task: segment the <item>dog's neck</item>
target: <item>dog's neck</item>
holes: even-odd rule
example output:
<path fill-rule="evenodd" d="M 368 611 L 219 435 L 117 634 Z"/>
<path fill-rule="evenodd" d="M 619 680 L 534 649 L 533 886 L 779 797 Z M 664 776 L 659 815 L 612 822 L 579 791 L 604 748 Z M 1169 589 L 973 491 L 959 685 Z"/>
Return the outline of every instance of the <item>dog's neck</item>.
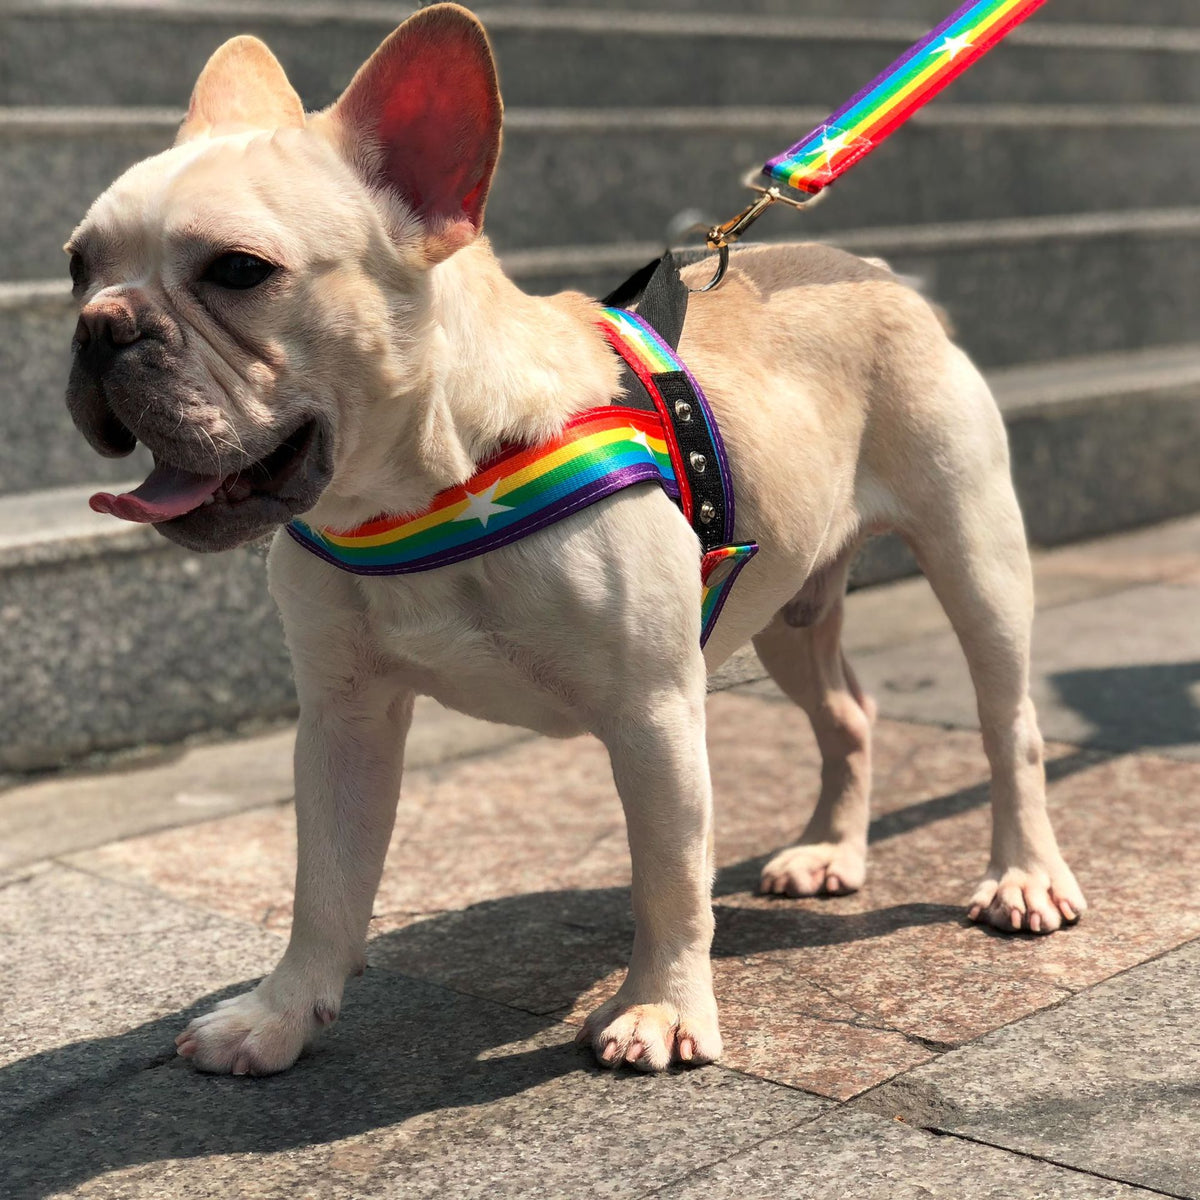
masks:
<path fill-rule="evenodd" d="M 349 528 L 382 513 L 398 514 L 423 511 L 439 491 L 463 482 L 504 442 L 535 444 L 555 434 L 574 413 L 611 402 L 619 385 L 619 366 L 596 324 L 597 303 L 576 292 L 538 298 L 521 292 L 504 274 L 486 241 L 482 239 L 429 270 L 427 316 L 412 345 L 406 384 L 371 403 L 364 436 L 339 466 L 332 485 L 308 519 L 331 528 Z M 404 335 L 414 337 L 409 314 Z"/>

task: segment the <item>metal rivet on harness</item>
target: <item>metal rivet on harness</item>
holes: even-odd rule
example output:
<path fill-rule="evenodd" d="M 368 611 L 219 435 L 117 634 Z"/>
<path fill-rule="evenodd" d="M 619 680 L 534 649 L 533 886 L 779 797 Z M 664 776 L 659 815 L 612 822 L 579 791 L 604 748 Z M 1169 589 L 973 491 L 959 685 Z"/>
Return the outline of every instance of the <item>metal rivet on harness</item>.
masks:
<path fill-rule="evenodd" d="M 692 411 L 691 405 L 687 402 L 683 401 L 677 401 L 675 405 L 675 413 L 681 423 L 689 423 L 691 419 Z"/>
<path fill-rule="evenodd" d="M 699 516 L 702 523 L 709 524 L 716 518 L 716 510 L 714 505 L 708 501 L 704 501 L 699 508 Z"/>
<path fill-rule="evenodd" d="M 707 465 L 707 461 L 705 456 L 697 451 L 692 451 L 689 456 L 689 461 L 692 468 L 697 474 L 703 474 Z"/>

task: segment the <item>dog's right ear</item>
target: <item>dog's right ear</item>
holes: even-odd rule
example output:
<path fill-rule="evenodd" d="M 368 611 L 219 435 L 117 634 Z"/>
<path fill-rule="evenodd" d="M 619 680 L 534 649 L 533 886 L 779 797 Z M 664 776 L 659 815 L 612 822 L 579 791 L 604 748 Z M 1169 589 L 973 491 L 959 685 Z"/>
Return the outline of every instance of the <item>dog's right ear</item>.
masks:
<path fill-rule="evenodd" d="M 202 137 L 248 129 L 272 129 L 304 126 L 305 120 L 302 102 L 290 84 L 281 65 L 264 43 L 253 36 L 241 35 L 226 41 L 211 56 L 196 82 L 185 119 L 176 137 L 176 145 Z"/>
<path fill-rule="evenodd" d="M 393 214 L 397 226 L 410 225 L 412 215 L 420 220 L 426 260 L 433 264 L 474 239 L 482 227 L 484 206 L 499 152 L 502 109 L 494 60 L 485 30 L 471 12 L 455 4 L 442 3 L 418 11 L 388 37 L 358 72 L 330 112 L 343 152 L 371 187 L 404 203 Z"/>

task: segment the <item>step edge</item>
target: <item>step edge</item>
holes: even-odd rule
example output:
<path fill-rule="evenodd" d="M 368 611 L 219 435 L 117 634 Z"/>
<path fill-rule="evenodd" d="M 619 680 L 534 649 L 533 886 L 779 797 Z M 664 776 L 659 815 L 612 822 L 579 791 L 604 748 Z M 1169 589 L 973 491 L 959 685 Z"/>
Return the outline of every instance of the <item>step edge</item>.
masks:
<path fill-rule="evenodd" d="M 1180 234 L 1200 234 L 1200 206 L 1159 209 L 1139 209 L 963 222 L 942 222 L 901 226 L 882 226 L 824 231 L 820 238 L 779 239 L 771 244 L 820 244 L 837 246 L 853 253 L 905 253 L 977 246 L 1030 244 L 1059 238 L 1079 241 L 1122 236 L 1168 237 Z M 518 279 L 536 278 L 577 269 L 634 267 L 663 254 L 663 243 L 647 241 L 550 246 L 500 252 L 500 260 L 509 274 Z M 69 282 L 44 279 L 0 281 L 0 311 L 21 309 L 35 305 L 70 305 L 72 298 Z"/>
<path fill-rule="evenodd" d="M 1098 404 L 1120 403 L 1136 396 L 1157 396 L 1195 401 L 1200 393 L 1200 343 L 1146 348 L 1125 352 L 1075 357 L 984 372 L 1007 424 L 1027 418 L 1060 416 Z M 126 484 L 77 484 L 0 496 L 0 570 L 25 567 L 120 552 L 173 549 L 173 545 L 148 526 L 134 526 L 90 511 L 86 498 L 99 486 L 111 491 L 138 483 L 133 479 Z M 38 522 L 48 514 L 50 527 Z"/>
<path fill-rule="evenodd" d="M 592 131 L 634 132 L 780 129 L 797 137 L 829 114 L 823 106 L 810 104 L 795 106 L 672 106 L 649 109 L 618 107 L 577 108 L 516 106 L 505 111 L 505 128 L 510 133 L 542 133 Z M 1200 104 L 1016 104 L 993 102 L 962 104 L 936 102 L 912 118 L 913 126 L 932 128 L 1148 128 L 1153 129 L 1200 128 Z M 158 106 L 10 106 L 0 106 L 0 136 L 73 136 L 81 133 L 174 131 L 183 118 L 184 110 Z"/>
<path fill-rule="evenodd" d="M 927 23 L 912 19 L 814 17 L 694 12 L 649 13 L 636 10 L 523 8 L 517 6 L 476 9 L 476 15 L 493 32 L 561 32 L 582 34 L 758 40 L 852 41 L 905 47 L 929 32 Z M 189 21 L 233 19 L 272 21 L 297 27 L 328 22 L 395 27 L 406 12 L 388 4 L 301 4 L 255 0 L 193 8 L 166 8 L 140 3 L 60 3 L 53 5 L 10 5 L 3 15 L 25 19 L 71 16 L 85 11 L 90 19 L 117 20 L 147 16 L 163 24 L 183 24 Z M 1038 48 L 1200 54 L 1200 31 L 1192 26 L 1073 22 L 1044 22 L 1020 28 L 1008 36 L 1010 43 Z"/>

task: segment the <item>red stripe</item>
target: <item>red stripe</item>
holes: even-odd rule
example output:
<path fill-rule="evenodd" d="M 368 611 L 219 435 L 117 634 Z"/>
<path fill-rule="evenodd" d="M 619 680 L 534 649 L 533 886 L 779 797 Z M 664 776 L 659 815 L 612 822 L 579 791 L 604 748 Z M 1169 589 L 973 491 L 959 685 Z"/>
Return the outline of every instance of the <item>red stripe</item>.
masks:
<path fill-rule="evenodd" d="M 981 41 L 973 45 L 970 50 L 949 61 L 916 92 L 911 94 L 902 107 L 890 110 L 875 124 L 856 136 L 870 142 L 873 149 L 884 141 L 896 129 L 990 50 L 1016 26 L 1048 0 L 1030 0 L 1027 4 L 1013 10 L 1004 21 L 992 28 Z M 821 172 L 814 191 L 820 191 L 866 154 L 854 152 L 852 145 L 840 151 L 826 171 Z"/>
<path fill-rule="evenodd" d="M 444 509 L 465 499 L 468 491 L 477 492 L 500 479 L 524 469 L 577 438 L 582 427 L 594 433 L 631 425 L 657 438 L 664 438 L 662 420 L 657 414 L 618 405 L 584 411 L 569 419 L 560 433 L 545 442 L 533 447 L 519 446 L 503 447 L 484 463 L 468 481 L 439 493 L 425 510 L 416 513 L 380 516 L 352 530 L 337 532 L 340 537 L 366 537 L 389 532 L 414 520 Z"/>
<path fill-rule="evenodd" d="M 690 525 L 693 520 L 693 499 L 682 459 L 682 455 L 674 434 L 674 427 L 667 410 L 667 405 L 654 381 L 653 376 L 632 350 L 627 350 L 624 340 L 610 327 L 605 324 L 602 328 L 611 345 L 638 377 L 650 395 L 658 411 L 660 426 L 659 435 L 665 439 L 680 492 L 680 504 Z"/>

